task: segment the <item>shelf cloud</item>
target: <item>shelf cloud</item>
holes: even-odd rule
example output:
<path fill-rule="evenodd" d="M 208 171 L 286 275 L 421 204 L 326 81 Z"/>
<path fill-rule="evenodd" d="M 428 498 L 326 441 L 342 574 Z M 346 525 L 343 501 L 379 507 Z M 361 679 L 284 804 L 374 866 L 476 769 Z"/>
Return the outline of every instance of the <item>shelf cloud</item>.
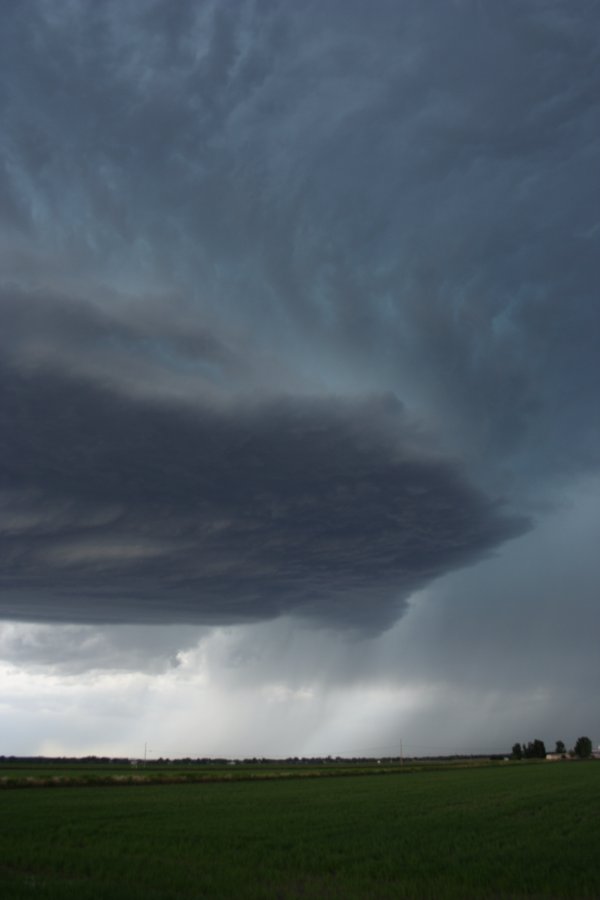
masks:
<path fill-rule="evenodd" d="M 524 521 L 507 515 L 470 485 L 456 464 L 423 451 L 422 441 L 392 397 L 360 401 L 286 398 L 217 408 L 163 403 L 124 396 L 51 370 L 19 371 L 2 371 L 0 403 L 3 433 L 2 474 L 6 485 L 0 527 L 4 556 L 1 610 L 6 617 L 87 622 L 240 622 L 294 613 L 336 622 L 342 626 L 379 629 L 392 623 L 410 592 L 450 570 L 476 561 L 498 544 L 523 530 Z"/>

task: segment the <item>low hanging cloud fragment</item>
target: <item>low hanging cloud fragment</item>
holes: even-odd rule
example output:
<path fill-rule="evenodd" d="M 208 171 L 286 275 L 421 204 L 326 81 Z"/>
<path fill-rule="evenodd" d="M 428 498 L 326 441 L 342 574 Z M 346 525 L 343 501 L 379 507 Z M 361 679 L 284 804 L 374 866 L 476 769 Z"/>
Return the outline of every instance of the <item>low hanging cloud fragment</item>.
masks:
<path fill-rule="evenodd" d="M 421 440 L 397 404 L 388 398 L 357 400 L 291 398 L 217 407 L 174 405 L 128 397 L 51 369 L 26 370 L 7 366 L 0 374 L 1 444 L 0 543 L 3 561 L 0 579 L 0 616 L 10 619 L 91 623 L 222 623 L 254 621 L 290 614 L 368 630 L 383 629 L 401 614 L 408 594 L 447 571 L 476 562 L 494 547 L 525 529 L 525 521 L 503 515 L 497 505 L 475 490 L 453 464 L 424 452 Z"/>

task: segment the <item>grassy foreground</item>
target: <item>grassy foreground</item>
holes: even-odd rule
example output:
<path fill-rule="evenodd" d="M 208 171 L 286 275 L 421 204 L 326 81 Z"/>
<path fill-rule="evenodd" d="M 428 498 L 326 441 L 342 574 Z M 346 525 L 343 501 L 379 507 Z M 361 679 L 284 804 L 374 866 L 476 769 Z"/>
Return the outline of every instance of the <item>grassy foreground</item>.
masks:
<path fill-rule="evenodd" d="M 438 900 L 445 898 L 600 898 L 600 764 L 552 763 L 355 777 L 107 788 L 5 790 L 0 793 L 0 896 L 8 898 L 99 898 L 137 900 L 197 898 L 244 900 L 299 898 L 412 898 Z"/>

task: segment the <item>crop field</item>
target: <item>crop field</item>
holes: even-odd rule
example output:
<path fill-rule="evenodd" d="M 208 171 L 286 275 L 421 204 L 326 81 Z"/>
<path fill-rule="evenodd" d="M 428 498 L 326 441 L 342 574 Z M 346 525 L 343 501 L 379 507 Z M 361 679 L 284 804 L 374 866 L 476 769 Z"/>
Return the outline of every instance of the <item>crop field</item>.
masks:
<path fill-rule="evenodd" d="M 0 763 L 0 788 L 27 787 L 79 786 L 196 783 L 221 781 L 274 780 L 313 777 L 333 777 L 349 775 L 379 775 L 441 769 L 500 765 L 487 759 L 470 758 L 448 762 L 418 760 L 402 763 L 398 760 L 375 763 L 371 761 L 357 762 L 353 761 L 307 762 L 296 764 L 270 762 L 229 765 L 217 764 L 187 764 L 149 763 L 133 767 L 129 765 L 51 762 L 37 763 L 8 762 Z"/>
<path fill-rule="evenodd" d="M 0 790 L 0 897 L 5 898 L 64 898 L 122 900 L 197 898 L 244 900 L 303 898 L 442 900 L 446 898 L 600 898 L 600 764 L 590 762 L 436 768 L 381 775 L 222 781 L 182 784 L 50 787 Z"/>

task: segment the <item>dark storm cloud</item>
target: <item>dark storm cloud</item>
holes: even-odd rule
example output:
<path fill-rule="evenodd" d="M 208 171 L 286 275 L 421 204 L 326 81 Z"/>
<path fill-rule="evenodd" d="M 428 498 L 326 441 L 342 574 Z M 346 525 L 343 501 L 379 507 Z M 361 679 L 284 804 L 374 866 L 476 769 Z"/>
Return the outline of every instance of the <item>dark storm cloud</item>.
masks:
<path fill-rule="evenodd" d="M 535 488 L 543 501 L 561 480 L 598 465 L 598 239 L 599 20 L 594 3 L 360 2 L 81 2 L 50 4 L 28 0 L 7 11 L 0 39 L 2 292 L 4 615 L 61 619 L 211 621 L 254 619 L 292 611 L 376 627 L 391 621 L 412 589 L 488 551 L 519 528 L 471 485 L 526 507 Z M 392 393 L 436 434 L 437 456 L 404 416 L 367 397 Z"/>
<path fill-rule="evenodd" d="M 2 266 L 24 285 L 47 288 L 68 278 L 119 286 L 142 296 L 154 284 L 171 292 L 156 314 L 167 339 L 174 310 L 197 318 L 223 346 L 234 326 L 248 344 L 246 362 L 272 354 L 315 390 L 393 390 L 429 416 L 452 451 L 463 455 L 483 482 L 519 490 L 598 464 L 599 422 L 591 412 L 599 379 L 595 335 L 600 328 L 597 296 L 600 225 L 597 213 L 600 44 L 596 3 L 516 3 L 358 2 L 104 3 L 82 2 L 52 6 L 30 0 L 7 13 L 2 38 L 3 169 L 0 178 L 6 229 Z M 229 390 L 247 378 L 244 370 L 225 380 Z M 166 369 L 155 352 L 157 382 Z M 118 299 L 102 298 L 101 306 L 118 306 Z"/>
<path fill-rule="evenodd" d="M 386 625 L 401 612 L 403 599 L 418 586 L 458 566 L 466 565 L 523 528 L 470 487 L 449 463 L 421 455 L 409 427 L 392 401 L 282 401 L 223 410 L 155 405 L 117 395 L 48 370 L 24 373 L 4 368 L 1 381 L 3 513 L 1 519 L 3 560 L 1 612 L 5 617 L 83 621 L 207 622 L 251 620 L 292 612 L 375 629 Z"/>

